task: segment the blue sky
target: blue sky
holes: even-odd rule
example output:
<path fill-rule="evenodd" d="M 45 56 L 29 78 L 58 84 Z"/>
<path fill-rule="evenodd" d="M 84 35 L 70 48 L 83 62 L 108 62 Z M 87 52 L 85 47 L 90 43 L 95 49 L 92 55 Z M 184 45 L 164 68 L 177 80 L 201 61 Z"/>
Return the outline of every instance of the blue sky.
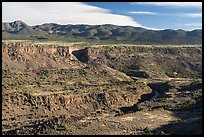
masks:
<path fill-rule="evenodd" d="M 21 20 L 30 25 L 36 25 L 46 23 L 71 24 L 88 24 L 92 25 L 105 24 L 113 24 L 123 26 L 128 26 L 143 27 L 149 29 L 182 29 L 186 30 L 201 29 L 202 27 L 202 2 L 88 2 L 84 3 L 80 2 L 20 2 L 3 2 L 2 7 L 2 22 L 11 22 L 17 20 Z"/>
<path fill-rule="evenodd" d="M 136 3 L 138 2 L 89 2 L 86 4 L 103 8 L 108 9 L 113 13 L 132 17 L 133 19 L 144 26 L 151 28 L 164 29 L 180 29 L 191 30 L 197 28 L 202 28 L 202 6 L 199 6 L 199 5 L 198 1 L 194 6 L 190 6 L 190 4 L 182 7 L 182 6 L 175 5 L 177 4 L 171 6 L 169 5 L 163 5 L 159 6 L 151 4 L 145 4 L 145 2 L 141 3 L 142 2 Z M 179 3 L 182 5 L 182 2 Z"/>

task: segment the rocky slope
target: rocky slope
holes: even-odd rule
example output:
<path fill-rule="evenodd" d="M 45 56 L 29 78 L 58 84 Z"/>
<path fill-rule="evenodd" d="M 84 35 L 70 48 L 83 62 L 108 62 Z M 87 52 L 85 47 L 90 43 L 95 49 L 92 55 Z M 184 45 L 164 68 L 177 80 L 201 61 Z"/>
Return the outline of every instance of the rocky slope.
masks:
<path fill-rule="evenodd" d="M 144 93 L 149 94 L 151 93 L 151 89 L 142 83 L 135 83 L 130 77 L 123 73 L 101 64 L 92 62 L 87 64 L 80 61 L 70 52 L 75 48 L 72 47 L 48 46 L 17 43 L 12 43 L 2 42 L 3 64 L 3 68 L 2 73 L 3 83 L 3 121 L 7 121 L 7 119 L 18 119 L 18 121 L 25 121 L 30 119 L 43 118 L 64 114 L 71 115 L 84 116 L 94 111 L 103 109 L 107 110 L 116 109 L 123 106 L 128 106 L 134 104 L 140 97 Z M 120 87 L 121 85 L 125 86 Z"/>
<path fill-rule="evenodd" d="M 107 47 L 109 46 L 101 48 L 102 47 L 90 48 L 89 51 L 89 55 L 95 60 L 93 61 L 99 62 L 115 69 L 123 72 L 131 76 L 147 78 L 151 77 L 155 78 L 164 77 L 162 78 L 169 77 L 175 77 L 198 78 L 202 76 L 202 48 L 200 47 L 194 48 L 196 47 L 167 47 L 169 46 L 163 47 L 153 47 L 149 46 L 150 47 L 123 46 Z M 173 74 L 176 72 L 176 75 Z"/>

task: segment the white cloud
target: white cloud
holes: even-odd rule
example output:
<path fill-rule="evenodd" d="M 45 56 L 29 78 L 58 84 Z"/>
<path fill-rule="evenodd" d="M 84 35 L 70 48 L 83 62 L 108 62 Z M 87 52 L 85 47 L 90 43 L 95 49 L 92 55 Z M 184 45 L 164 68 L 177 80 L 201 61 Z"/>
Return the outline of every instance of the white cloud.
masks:
<path fill-rule="evenodd" d="M 202 17 L 202 13 L 175 13 L 173 14 L 159 14 L 162 15 L 169 16 L 182 17 L 195 18 L 201 18 Z"/>
<path fill-rule="evenodd" d="M 49 12 L 56 13 L 60 13 L 60 10 L 49 10 Z"/>
<path fill-rule="evenodd" d="M 168 16 L 183 17 L 195 18 L 199 18 L 202 17 L 202 13 L 173 13 L 175 14 L 165 13 L 152 12 L 146 11 L 128 11 L 130 12 L 126 12 L 130 14 L 145 15 L 157 15 Z"/>
<path fill-rule="evenodd" d="M 202 23 L 188 23 L 184 24 L 181 24 L 185 26 L 195 27 L 199 27 L 200 28 L 201 27 L 202 29 Z"/>
<path fill-rule="evenodd" d="M 3 2 L 2 5 L 2 21 L 5 22 L 11 22 L 17 20 L 21 20 L 30 25 L 35 25 L 40 24 L 47 23 L 70 24 L 88 24 L 92 25 L 107 24 L 112 24 L 117 25 L 126 26 L 145 27 L 140 24 L 136 22 L 132 17 L 115 14 L 112 14 L 109 10 L 102 8 L 97 7 L 88 5 L 84 3 L 78 2 Z"/>
<path fill-rule="evenodd" d="M 187 14 L 183 14 L 180 16 L 186 17 L 197 18 L 202 17 L 202 13 L 185 13 Z"/>
<path fill-rule="evenodd" d="M 155 15 L 160 13 L 151 12 L 145 11 L 129 11 L 131 12 L 126 12 L 130 14 L 135 14 L 148 15 Z"/>
<path fill-rule="evenodd" d="M 180 7 L 178 8 L 185 7 L 191 7 L 198 8 L 202 8 L 202 2 L 132 2 L 131 4 L 135 5 L 136 4 L 149 5 L 158 6 L 173 7 Z"/>

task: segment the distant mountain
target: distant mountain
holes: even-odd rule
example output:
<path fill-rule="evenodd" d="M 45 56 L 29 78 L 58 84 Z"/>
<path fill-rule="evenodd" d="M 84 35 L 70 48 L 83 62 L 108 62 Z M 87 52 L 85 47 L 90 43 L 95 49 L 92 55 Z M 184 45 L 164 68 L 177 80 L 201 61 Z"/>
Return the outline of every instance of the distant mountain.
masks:
<path fill-rule="evenodd" d="M 2 23 L 2 38 L 5 39 L 32 39 L 33 36 L 35 40 L 36 39 L 39 37 L 44 37 L 48 34 L 46 33 L 48 32 L 35 30 L 35 27 L 30 26 L 23 22 L 18 20 L 19 21 L 15 21 L 10 23 L 5 22 L 7 23 Z"/>
<path fill-rule="evenodd" d="M 54 40 L 77 41 L 94 41 L 123 43 L 147 44 L 202 44 L 202 30 L 185 31 L 180 29 L 178 30 L 167 29 L 165 30 L 150 30 L 143 28 L 139 27 L 125 26 L 118 26 L 109 24 L 103 25 L 63 25 L 52 23 L 48 23 L 34 26 L 30 26 L 25 23 L 21 21 L 16 21 L 8 23 L 6 22 L 2 23 L 2 39 L 22 39 L 45 40 Z"/>

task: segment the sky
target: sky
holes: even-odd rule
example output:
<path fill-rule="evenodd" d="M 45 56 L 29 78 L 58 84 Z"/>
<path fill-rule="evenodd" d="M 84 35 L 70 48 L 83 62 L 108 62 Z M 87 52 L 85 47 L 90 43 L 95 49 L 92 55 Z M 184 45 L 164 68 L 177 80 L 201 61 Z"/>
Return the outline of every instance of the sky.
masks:
<path fill-rule="evenodd" d="M 164 29 L 180 29 L 189 30 L 198 29 L 202 29 L 202 2 L 2 2 L 2 22 L 12 22 L 18 20 L 22 21 L 29 25 L 38 25 L 46 23 L 55 23 L 64 25 L 71 24 L 87 24 L 91 25 L 112 24 L 116 25 L 125 26 L 144 27 L 144 28 L 157 30 Z"/>

